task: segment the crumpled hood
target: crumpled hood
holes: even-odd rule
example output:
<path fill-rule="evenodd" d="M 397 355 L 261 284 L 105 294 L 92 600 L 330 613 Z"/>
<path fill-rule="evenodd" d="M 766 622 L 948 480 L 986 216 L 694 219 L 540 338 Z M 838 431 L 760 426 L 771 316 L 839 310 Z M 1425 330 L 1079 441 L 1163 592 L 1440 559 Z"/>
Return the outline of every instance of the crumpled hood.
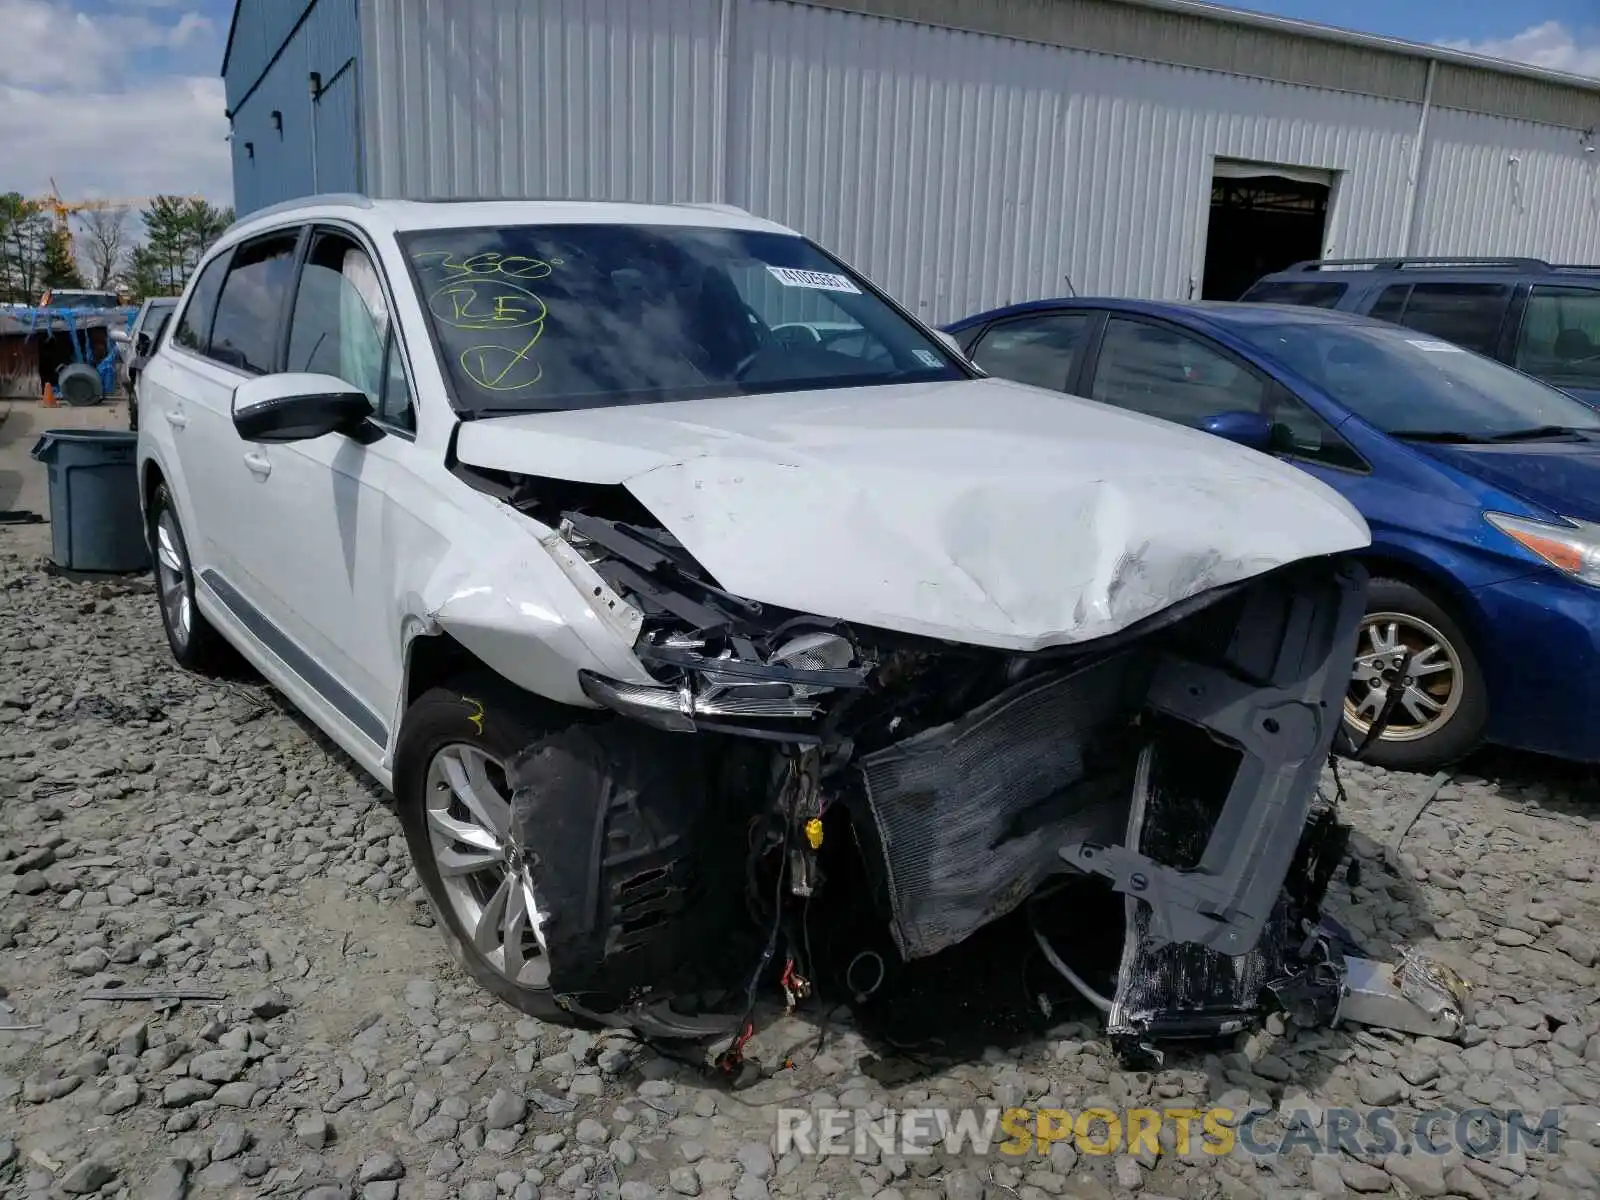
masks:
<path fill-rule="evenodd" d="M 1191 596 L 1303 558 L 1362 548 L 1371 540 L 1365 521 L 1341 496 L 1303 472 L 1217 438 L 1097 403 L 1000 380 L 983 379 L 540 413 L 463 423 L 456 454 L 464 464 L 528 475 L 627 487 L 728 591 L 765 603 L 896 631 L 1023 651 L 1106 636 Z"/>

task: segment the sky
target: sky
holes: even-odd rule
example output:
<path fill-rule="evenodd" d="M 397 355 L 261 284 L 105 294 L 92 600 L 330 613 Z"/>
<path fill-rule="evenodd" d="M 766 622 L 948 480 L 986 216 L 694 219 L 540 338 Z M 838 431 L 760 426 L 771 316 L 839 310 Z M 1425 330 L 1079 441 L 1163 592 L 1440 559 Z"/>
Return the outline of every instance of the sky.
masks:
<path fill-rule="evenodd" d="M 66 199 L 140 199 L 157 194 L 201 195 L 219 204 L 232 202 L 220 66 L 234 0 L 0 0 L 0 193 L 16 190 L 33 197 L 48 194 L 52 177 Z M 1236 0 L 1236 6 L 1425 43 L 1435 43 L 1600 77 L 1600 0 Z"/>

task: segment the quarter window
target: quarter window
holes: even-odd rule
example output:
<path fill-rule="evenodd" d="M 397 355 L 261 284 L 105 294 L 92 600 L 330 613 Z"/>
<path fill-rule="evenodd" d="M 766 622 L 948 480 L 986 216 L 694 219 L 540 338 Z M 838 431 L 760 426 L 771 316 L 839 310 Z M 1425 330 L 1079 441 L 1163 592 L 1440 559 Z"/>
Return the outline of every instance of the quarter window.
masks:
<path fill-rule="evenodd" d="M 1368 314 L 1373 318 L 1399 324 L 1411 289 L 1409 283 L 1386 287 L 1374 303 Z"/>
<path fill-rule="evenodd" d="M 973 354 L 973 361 L 991 375 L 1058 391 L 1066 390 L 1076 356 L 1083 343 L 1090 321 L 1088 313 L 1053 313 L 1015 318 L 993 326 L 981 337 Z"/>
<path fill-rule="evenodd" d="M 1189 335 L 1170 328 L 1112 316 L 1107 323 L 1091 390 L 1092 398 L 1124 408 L 1196 428 L 1207 417 L 1230 411 L 1263 412 L 1269 388 L 1265 379 Z"/>
<path fill-rule="evenodd" d="M 1268 401 L 1266 413 L 1272 424 L 1274 451 L 1291 459 L 1354 471 L 1369 471 L 1369 465 L 1335 430 L 1331 424 L 1288 392 L 1275 389 Z"/>
<path fill-rule="evenodd" d="M 1540 286 L 1534 288 L 1530 296 L 1518 341 L 1514 363 L 1519 369 L 1558 386 L 1600 388 L 1600 290 L 1590 289 Z"/>
<path fill-rule="evenodd" d="M 210 342 L 210 358 L 255 375 L 274 371 L 285 299 L 292 282 L 297 237 L 296 233 L 274 234 L 241 246 L 235 253 L 218 301 Z"/>
<path fill-rule="evenodd" d="M 378 407 L 378 418 L 388 424 L 407 430 L 415 430 L 415 418 L 413 398 L 405 370 L 402 348 L 391 323 L 386 354 L 383 390 Z"/>
<path fill-rule="evenodd" d="M 208 353 L 218 294 L 227 271 L 230 255 L 224 252 L 211 260 L 202 270 L 172 339 L 179 345 L 202 356 Z"/>
<path fill-rule="evenodd" d="M 1438 283 L 1413 285 L 1399 320 L 1406 327 L 1428 333 L 1465 348 L 1489 356 L 1494 354 L 1502 321 L 1509 304 L 1512 289 L 1506 285 Z"/>

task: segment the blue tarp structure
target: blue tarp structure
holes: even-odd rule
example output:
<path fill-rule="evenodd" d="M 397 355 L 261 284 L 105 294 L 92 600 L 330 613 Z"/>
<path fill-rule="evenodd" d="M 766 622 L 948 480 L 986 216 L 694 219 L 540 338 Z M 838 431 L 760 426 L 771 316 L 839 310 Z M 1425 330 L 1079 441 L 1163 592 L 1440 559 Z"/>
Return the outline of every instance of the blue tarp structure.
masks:
<path fill-rule="evenodd" d="M 39 333 L 48 340 L 60 333 L 68 338 L 73 350 L 73 361 L 93 365 L 100 377 L 103 394 L 110 395 L 115 391 L 118 348 L 114 343 L 108 343 L 106 355 L 97 362 L 91 362 L 92 351 L 89 330 L 95 327 L 103 327 L 109 330 L 120 327 L 130 331 L 137 316 L 137 308 L 129 306 L 114 308 L 89 308 L 41 306 L 4 308 L 0 314 L 10 318 L 27 338 Z"/>

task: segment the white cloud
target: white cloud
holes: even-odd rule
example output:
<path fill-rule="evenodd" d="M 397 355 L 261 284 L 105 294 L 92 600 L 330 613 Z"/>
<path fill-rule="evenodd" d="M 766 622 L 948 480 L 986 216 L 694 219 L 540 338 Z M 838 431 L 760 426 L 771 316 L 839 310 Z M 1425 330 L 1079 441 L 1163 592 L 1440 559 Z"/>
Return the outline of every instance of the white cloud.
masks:
<path fill-rule="evenodd" d="M 1600 32 L 1590 33 L 1587 41 L 1580 41 L 1578 35 L 1560 22 L 1552 20 L 1532 26 L 1509 38 L 1473 42 L 1468 40 L 1446 40 L 1439 43 L 1446 47 L 1575 74 L 1600 77 Z"/>
<path fill-rule="evenodd" d="M 65 198 L 141 198 L 157 194 L 197 194 L 218 203 L 230 203 L 232 191 L 223 88 L 216 71 L 222 55 L 213 21 L 193 13 L 155 11 L 148 1 L 140 12 L 97 13 L 92 19 L 63 0 L 0 0 L 0 159 L 6 163 L 4 186 L 34 197 L 47 194 L 53 177 Z"/>

